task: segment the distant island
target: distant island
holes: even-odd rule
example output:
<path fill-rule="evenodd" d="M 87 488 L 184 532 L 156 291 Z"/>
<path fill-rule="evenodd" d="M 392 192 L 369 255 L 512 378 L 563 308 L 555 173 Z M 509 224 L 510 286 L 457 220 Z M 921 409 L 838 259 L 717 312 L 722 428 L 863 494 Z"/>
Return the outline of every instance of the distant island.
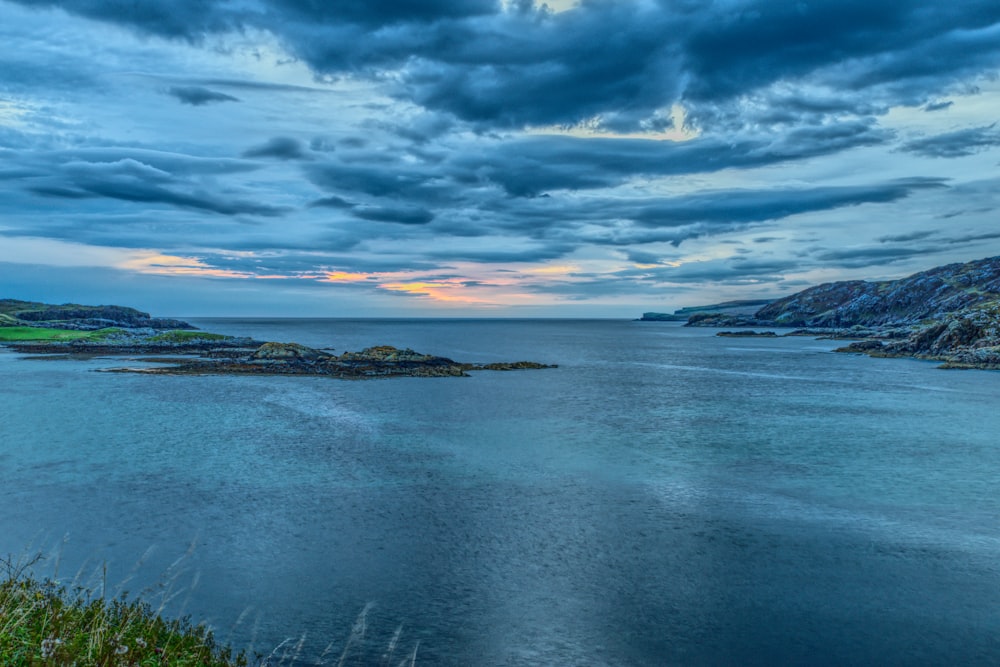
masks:
<path fill-rule="evenodd" d="M 144 312 L 124 306 L 87 306 L 76 304 L 57 305 L 0 298 L 0 344 L 19 352 L 36 355 L 62 355 L 68 358 L 86 358 L 96 356 L 122 356 L 153 364 L 109 369 L 114 372 L 184 375 L 222 374 L 261 375 L 307 375 L 351 379 L 387 377 L 446 377 L 467 376 L 469 371 L 488 370 L 500 371 L 551 368 L 556 366 L 527 361 L 472 364 L 383 345 L 335 355 L 329 350 L 318 350 L 294 343 L 268 342 L 201 331 L 186 322 L 173 319 L 155 318 Z"/>
<path fill-rule="evenodd" d="M 774 300 L 734 300 L 716 304 L 681 308 L 671 313 L 647 312 L 642 315 L 639 321 L 680 321 L 687 322 L 693 315 L 710 313 L 715 314 L 748 314 L 756 312 L 760 307 L 770 304 Z"/>
<path fill-rule="evenodd" d="M 690 309 L 686 326 L 716 327 L 795 328 L 791 335 L 819 335 L 856 341 L 836 351 L 859 353 L 880 357 L 907 357 L 941 361 L 943 368 L 967 368 L 1000 370 L 1000 256 L 941 266 L 897 280 L 873 282 L 867 281 L 845 281 L 822 284 L 765 304 L 754 312 L 739 314 L 712 306 Z M 742 335 L 768 335 L 773 332 L 748 332 Z M 721 332 L 717 335 L 741 335 L 736 332 Z"/>

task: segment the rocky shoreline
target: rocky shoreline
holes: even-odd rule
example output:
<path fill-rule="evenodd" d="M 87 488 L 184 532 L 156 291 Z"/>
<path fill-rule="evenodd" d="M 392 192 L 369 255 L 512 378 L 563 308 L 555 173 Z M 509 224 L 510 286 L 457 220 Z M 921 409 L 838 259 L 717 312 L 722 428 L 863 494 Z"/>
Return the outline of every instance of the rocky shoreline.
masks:
<path fill-rule="evenodd" d="M 0 339 L 2 345 L 21 354 L 67 358 L 121 357 L 144 364 L 103 369 L 108 372 L 172 375 L 276 375 L 319 376 L 344 379 L 364 379 L 390 377 L 463 377 L 480 370 L 501 371 L 555 368 L 557 366 L 528 361 L 500 362 L 480 364 L 454 361 L 448 358 L 382 345 L 336 355 L 330 350 L 311 348 L 294 343 L 266 342 L 199 331 L 186 322 L 153 318 L 143 312 L 116 306 L 57 306 L 6 299 L 0 301 L 0 333 L 6 331 L 11 335 Z M 73 332 L 71 339 L 59 339 L 66 332 Z"/>
<path fill-rule="evenodd" d="M 787 335 L 813 335 L 821 338 L 853 341 L 836 352 L 865 354 L 874 357 L 915 358 L 942 362 L 940 368 L 1000 370 L 1000 256 L 966 263 L 942 266 L 898 280 L 877 282 L 851 281 L 823 284 L 772 302 L 751 314 L 730 314 L 718 312 L 703 312 L 692 315 L 685 326 L 730 328 L 745 327 L 755 331 L 722 331 L 718 336 L 774 336 L 775 332 L 756 332 L 761 328 L 797 328 Z"/>

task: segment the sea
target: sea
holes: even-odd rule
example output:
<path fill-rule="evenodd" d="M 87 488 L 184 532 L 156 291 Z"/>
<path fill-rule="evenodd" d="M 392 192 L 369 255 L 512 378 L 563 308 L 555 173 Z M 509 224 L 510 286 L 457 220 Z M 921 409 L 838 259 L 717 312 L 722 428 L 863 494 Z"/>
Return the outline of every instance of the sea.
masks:
<path fill-rule="evenodd" d="M 218 640 L 284 664 L 555 665 L 1000 665 L 1000 372 L 939 370 L 933 362 L 833 353 L 839 342 L 806 337 L 728 338 L 674 323 L 615 320 L 509 320 L 191 319 L 204 330 L 345 351 L 383 343 L 469 362 L 528 360 L 559 365 L 555 369 L 475 373 L 465 378 L 401 378 L 355 381 L 313 377 L 170 376 L 95 372 L 132 363 L 114 359 L 31 358 L 0 350 L 0 555 L 33 571 L 95 595 L 140 597 L 168 615 L 208 623 Z"/>

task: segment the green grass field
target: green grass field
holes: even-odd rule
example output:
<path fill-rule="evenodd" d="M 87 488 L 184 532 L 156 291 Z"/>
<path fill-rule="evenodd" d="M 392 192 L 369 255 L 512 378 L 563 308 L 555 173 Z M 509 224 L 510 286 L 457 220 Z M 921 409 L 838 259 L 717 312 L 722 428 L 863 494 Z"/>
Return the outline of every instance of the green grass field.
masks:
<path fill-rule="evenodd" d="M 194 340 L 222 340 L 228 338 L 225 335 L 205 332 L 197 330 L 173 330 L 158 334 L 149 338 L 147 342 L 154 343 L 179 343 L 188 342 Z"/>
<path fill-rule="evenodd" d="M 13 326 L 11 327 L 0 327 L 0 342 L 32 342 L 63 341 L 85 339 L 93 341 L 101 341 L 112 335 L 123 332 L 121 328 L 106 328 L 94 331 L 81 331 L 21 326 Z"/>
<path fill-rule="evenodd" d="M 93 338 L 97 332 L 66 330 L 18 326 L 0 327 L 0 342 L 21 342 L 73 340 L 85 338 Z"/>

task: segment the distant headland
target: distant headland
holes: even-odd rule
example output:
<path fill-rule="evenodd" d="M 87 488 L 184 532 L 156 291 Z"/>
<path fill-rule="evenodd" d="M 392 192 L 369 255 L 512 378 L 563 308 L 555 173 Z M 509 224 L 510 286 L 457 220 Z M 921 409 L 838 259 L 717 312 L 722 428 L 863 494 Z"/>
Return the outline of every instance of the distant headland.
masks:
<path fill-rule="evenodd" d="M 836 351 L 861 353 L 879 357 L 908 357 L 941 361 L 943 368 L 968 368 L 1000 370 L 1000 256 L 964 263 L 951 264 L 920 272 L 903 279 L 877 282 L 847 281 L 821 284 L 780 299 L 766 302 L 756 311 L 736 313 L 725 304 L 688 309 L 686 326 L 714 327 L 795 328 L 791 335 L 814 335 L 855 340 L 851 344 Z M 773 332 L 721 332 L 717 335 L 773 335 Z"/>
<path fill-rule="evenodd" d="M 185 375 L 223 374 L 258 375 L 307 375 L 351 379 L 390 377 L 446 377 L 467 376 L 469 371 L 488 370 L 500 371 L 551 368 L 556 366 L 527 361 L 474 364 L 383 345 L 337 355 L 326 349 L 318 350 L 294 343 L 268 342 L 201 331 L 187 322 L 173 319 L 156 318 L 133 308 L 118 306 L 57 305 L 0 298 L 0 344 L 23 353 L 38 355 L 61 355 L 68 358 L 87 358 L 97 356 L 117 356 L 147 363 L 143 365 L 110 369 L 115 372 Z"/>

